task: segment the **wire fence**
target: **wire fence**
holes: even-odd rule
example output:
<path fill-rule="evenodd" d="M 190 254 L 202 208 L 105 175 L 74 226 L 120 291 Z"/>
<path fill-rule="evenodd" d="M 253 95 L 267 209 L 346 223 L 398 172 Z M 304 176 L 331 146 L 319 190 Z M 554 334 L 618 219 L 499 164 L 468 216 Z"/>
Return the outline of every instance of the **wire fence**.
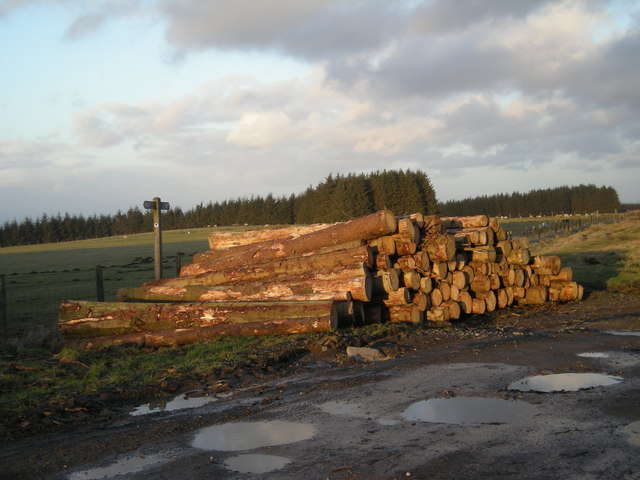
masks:
<path fill-rule="evenodd" d="M 153 257 L 137 258 L 134 262 L 124 265 L 96 266 L 92 268 L 76 268 L 69 270 L 22 273 L 15 273 L 8 275 L 0 275 L 0 332 L 4 338 L 21 337 L 36 329 L 55 330 L 60 303 L 65 300 L 115 301 L 118 289 L 125 287 L 138 286 L 143 283 L 154 279 L 154 268 Z M 182 259 L 178 258 L 163 262 L 164 277 L 178 275 Z"/>

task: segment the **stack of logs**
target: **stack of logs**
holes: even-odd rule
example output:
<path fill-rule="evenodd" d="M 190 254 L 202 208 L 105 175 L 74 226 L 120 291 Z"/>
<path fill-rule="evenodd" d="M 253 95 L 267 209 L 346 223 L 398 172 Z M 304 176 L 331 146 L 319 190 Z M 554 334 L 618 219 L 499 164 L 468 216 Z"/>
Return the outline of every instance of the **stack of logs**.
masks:
<path fill-rule="evenodd" d="M 59 323 L 62 333 L 78 348 L 89 348 L 129 344 L 156 346 L 190 343 L 224 335 L 254 335 L 333 330 L 339 327 L 386 321 L 418 323 L 424 321 L 442 325 L 467 315 L 489 312 L 514 304 L 541 304 L 547 301 L 568 301 L 582 298 L 583 288 L 573 282 L 571 268 L 562 268 L 558 256 L 531 256 L 526 237 L 510 239 L 497 220 L 483 215 L 449 218 L 417 214 L 397 218 L 388 210 L 333 225 L 324 224 L 242 232 L 212 233 L 209 239 L 210 250 L 195 255 L 193 263 L 182 268 L 179 277 L 149 282 L 137 288 L 120 289 L 117 303 L 66 301 L 61 304 Z"/>

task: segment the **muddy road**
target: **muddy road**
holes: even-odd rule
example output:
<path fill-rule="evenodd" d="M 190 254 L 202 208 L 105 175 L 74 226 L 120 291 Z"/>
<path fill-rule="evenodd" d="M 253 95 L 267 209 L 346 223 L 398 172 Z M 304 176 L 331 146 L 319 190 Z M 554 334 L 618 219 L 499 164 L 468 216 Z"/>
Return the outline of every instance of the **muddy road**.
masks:
<path fill-rule="evenodd" d="M 0 450 L 0 478 L 88 479 L 111 478 L 151 479 L 202 478 L 239 479 L 452 479 L 456 478 L 511 479 L 640 479 L 640 294 L 596 293 L 583 302 L 507 311 L 471 319 L 453 328 L 423 330 L 414 334 L 378 339 L 369 345 L 364 339 L 352 339 L 353 346 L 375 347 L 386 359 L 373 362 L 347 356 L 345 342 L 321 342 L 279 354 L 283 364 L 277 369 L 248 367 L 227 379 L 198 387 L 163 404 L 132 404 L 111 406 L 116 415 L 3 443 Z"/>

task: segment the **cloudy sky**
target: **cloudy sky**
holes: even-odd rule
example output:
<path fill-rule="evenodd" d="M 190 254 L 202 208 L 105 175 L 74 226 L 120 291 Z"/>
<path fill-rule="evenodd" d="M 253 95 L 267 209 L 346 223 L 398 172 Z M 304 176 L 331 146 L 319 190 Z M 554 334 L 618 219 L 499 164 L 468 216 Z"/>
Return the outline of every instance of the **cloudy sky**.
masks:
<path fill-rule="evenodd" d="M 48 213 L 114 213 L 156 196 L 182 208 L 241 196 L 298 193 L 335 172 L 367 172 L 380 169 L 408 168 L 426 171 L 440 200 L 585 183 L 615 187 L 623 202 L 640 202 L 640 7 L 638 1 L 447 0 L 0 0 L 0 222 Z"/>

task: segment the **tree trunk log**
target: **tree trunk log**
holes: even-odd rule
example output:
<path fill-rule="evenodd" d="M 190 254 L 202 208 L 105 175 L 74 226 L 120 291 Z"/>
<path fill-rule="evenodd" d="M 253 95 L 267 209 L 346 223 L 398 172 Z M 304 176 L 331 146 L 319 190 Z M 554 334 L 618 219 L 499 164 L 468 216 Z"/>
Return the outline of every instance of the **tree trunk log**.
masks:
<path fill-rule="evenodd" d="M 391 306 L 412 304 L 411 295 L 409 289 L 405 287 L 402 287 L 394 292 L 390 292 L 386 294 L 382 301 L 385 306 L 389 307 Z"/>
<path fill-rule="evenodd" d="M 421 249 L 429 254 L 429 259 L 433 262 L 449 262 L 454 258 L 456 251 L 456 246 L 455 239 L 448 235 L 431 235 L 425 237 L 422 241 Z"/>
<path fill-rule="evenodd" d="M 550 256 L 534 256 L 532 259 L 532 267 L 537 274 L 544 275 L 558 275 L 561 269 L 561 259 L 557 256 L 554 255 Z"/>
<path fill-rule="evenodd" d="M 569 282 L 573 280 L 573 271 L 571 267 L 564 267 L 562 268 L 561 268 L 557 275 L 552 275 L 548 277 L 550 281 L 567 281 Z"/>
<path fill-rule="evenodd" d="M 416 324 L 422 322 L 424 318 L 424 314 L 419 309 L 416 305 L 410 304 L 411 305 L 397 306 L 392 306 L 387 309 L 387 316 L 389 321 L 394 323 L 401 322 L 407 322 Z"/>
<path fill-rule="evenodd" d="M 530 252 L 528 248 L 518 248 L 512 250 L 511 254 L 505 257 L 508 263 L 514 265 L 527 265 L 530 260 Z"/>
<path fill-rule="evenodd" d="M 396 255 L 396 250 L 395 241 L 391 235 L 385 235 L 371 239 L 367 242 L 369 246 L 376 248 L 379 254 Z"/>
<path fill-rule="evenodd" d="M 425 312 L 426 314 L 426 320 L 431 322 L 442 323 L 447 323 L 450 319 L 450 309 L 446 306 L 434 306 Z"/>
<path fill-rule="evenodd" d="M 184 276 L 148 282 L 144 286 L 172 285 L 170 286 L 206 285 L 210 286 L 261 281 L 273 281 L 295 275 L 301 275 L 309 272 L 330 269 L 337 269 L 342 268 L 346 270 L 364 262 L 368 267 L 373 261 L 372 250 L 368 247 L 356 247 L 358 248 L 318 255 L 286 258 L 278 261 L 260 264 L 250 262 L 243 266 L 208 272 L 192 276 Z"/>
<path fill-rule="evenodd" d="M 161 304 L 147 303 L 93 302 L 65 301 L 61 304 L 58 321 L 59 327 L 64 336 L 99 336 L 129 333 L 140 331 L 147 331 L 191 328 L 233 323 L 262 322 L 275 320 L 308 317 L 320 317 L 331 314 L 339 302 L 329 301 L 297 302 L 248 302 L 200 303 L 165 303 Z"/>
<path fill-rule="evenodd" d="M 543 286 L 533 286 L 526 289 L 525 298 L 521 299 L 521 303 L 528 305 L 535 305 L 542 304 L 546 302 L 548 298 L 548 288 Z"/>
<path fill-rule="evenodd" d="M 461 290 L 459 295 L 458 302 L 460 306 L 463 313 L 468 314 L 473 313 L 473 300 L 469 292 L 465 290 Z"/>
<path fill-rule="evenodd" d="M 278 228 L 269 228 L 239 231 L 214 231 L 209 235 L 208 240 L 209 246 L 211 250 L 221 250 L 234 247 L 278 239 L 293 238 L 329 227 L 332 224 L 314 224 L 310 225 L 297 225 Z"/>
<path fill-rule="evenodd" d="M 397 270 L 393 269 L 382 271 L 377 271 L 373 279 L 373 287 L 374 295 L 379 295 L 381 294 L 393 292 L 399 289 L 400 285 L 400 278 L 398 274 Z"/>
<path fill-rule="evenodd" d="M 193 272 L 187 270 L 187 275 L 226 268 L 237 267 L 251 263 L 265 263 L 288 257 L 299 255 L 333 245 L 359 240 L 367 240 L 395 232 L 397 227 L 395 216 L 388 210 L 383 210 L 376 213 L 333 225 L 318 231 L 302 235 L 296 238 L 281 239 L 254 244 L 254 248 L 248 249 L 244 246 L 226 249 L 227 255 L 224 260 L 201 262 L 200 270 Z"/>
<path fill-rule="evenodd" d="M 82 350 L 94 350 L 114 346 L 165 347 L 169 347 L 206 341 L 226 335 L 237 336 L 248 336 L 302 333 L 328 331 L 338 328 L 337 318 L 330 314 L 321 316 L 286 319 L 276 319 L 268 321 L 224 324 L 200 327 L 193 327 L 184 329 L 147 332 L 139 332 L 86 339 L 71 339 L 66 342 L 68 346 Z"/>
<path fill-rule="evenodd" d="M 478 215 L 474 216 L 452 217 L 446 217 L 441 220 L 443 224 L 446 229 L 462 228 L 470 228 L 485 227 L 489 225 L 489 218 L 485 215 Z"/>
<path fill-rule="evenodd" d="M 335 272 L 334 270 L 324 271 L 293 277 L 276 282 L 263 283 L 259 282 L 231 285 L 209 286 L 202 286 L 196 285 L 179 287 L 171 286 L 151 286 L 120 289 L 117 296 L 118 301 L 186 302 L 252 301 L 283 301 L 300 299 L 305 300 L 347 300 L 354 299 L 362 301 L 370 301 L 373 294 L 373 281 L 370 275 L 361 269 L 353 269 L 345 271 Z"/>

